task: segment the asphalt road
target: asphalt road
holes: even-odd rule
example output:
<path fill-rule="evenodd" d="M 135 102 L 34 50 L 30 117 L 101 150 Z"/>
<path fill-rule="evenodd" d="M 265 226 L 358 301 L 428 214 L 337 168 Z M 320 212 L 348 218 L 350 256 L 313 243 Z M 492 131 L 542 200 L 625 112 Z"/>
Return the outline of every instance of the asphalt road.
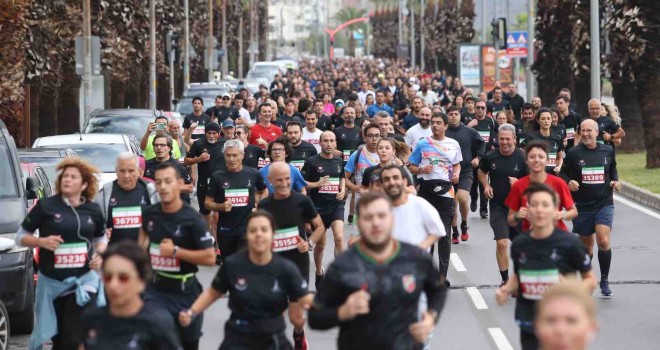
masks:
<path fill-rule="evenodd" d="M 660 237 L 658 229 L 660 222 L 660 214 L 623 199 L 617 198 L 612 242 L 613 258 L 610 276 L 611 285 L 614 295 L 610 298 L 602 298 L 598 290 L 594 296 L 598 305 L 599 331 L 591 349 L 656 349 L 660 340 L 658 322 L 660 318 L 660 271 Z M 449 272 L 449 278 L 452 284 L 445 307 L 431 343 L 431 349 L 519 349 L 519 333 L 513 319 L 514 299 L 501 308 L 495 302 L 495 289 L 500 281 L 494 254 L 495 246 L 487 219 L 480 219 L 472 213 L 469 220 L 471 236 L 470 241 L 452 246 L 452 265 Z M 217 349 L 223 338 L 223 326 L 229 315 L 226 299 L 220 299 L 205 313 L 204 332 L 200 349 Z M 336 330 L 325 332 L 306 330 L 311 349 L 335 349 Z M 217 268 L 202 268 L 199 277 L 204 286 L 208 286 Z M 27 336 L 16 336 L 11 339 L 12 349 L 26 349 Z M 333 243 L 329 231 L 324 259 L 327 266 L 332 260 Z M 594 261 L 595 272 L 599 277 L 598 262 Z M 354 230 L 354 226 L 346 226 L 348 231 Z"/>

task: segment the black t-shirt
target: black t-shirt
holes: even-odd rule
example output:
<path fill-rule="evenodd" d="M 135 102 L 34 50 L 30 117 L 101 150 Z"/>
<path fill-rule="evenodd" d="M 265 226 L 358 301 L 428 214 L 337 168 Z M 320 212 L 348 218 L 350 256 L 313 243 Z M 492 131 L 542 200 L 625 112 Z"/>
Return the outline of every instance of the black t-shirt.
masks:
<path fill-rule="evenodd" d="M 110 244 L 125 240 L 131 240 L 137 243 L 142 220 L 142 206 L 151 204 L 148 191 L 143 182 L 138 181 L 135 188 L 130 191 L 125 191 L 119 186 L 116 180 L 113 183 L 112 191 L 110 195 L 106 227 L 112 229 Z"/>
<path fill-rule="evenodd" d="M 307 159 L 318 154 L 318 152 L 314 146 L 310 143 L 305 141 L 301 141 L 300 145 L 296 147 L 293 147 L 293 154 L 290 164 L 295 166 L 299 170 L 301 170 L 306 160 Z"/>
<path fill-rule="evenodd" d="M 490 200 L 502 206 L 503 206 L 511 188 L 509 177 L 520 178 L 527 175 L 528 171 L 526 164 L 525 156 L 523 151 L 519 149 L 515 149 L 511 155 L 507 156 L 502 155 L 500 150 L 494 150 L 486 154 L 480 163 L 480 169 L 489 176 L 490 185 L 493 189 L 493 199 Z"/>
<path fill-rule="evenodd" d="M 602 144 L 597 144 L 595 149 L 591 150 L 583 144 L 579 144 L 568 151 L 562 169 L 562 173 L 568 176 L 570 179 L 578 182 L 580 186 L 578 191 L 572 193 L 573 198 L 579 211 L 585 210 L 586 211 L 595 210 L 604 206 L 613 204 L 613 194 L 611 185 L 611 181 L 618 181 L 618 175 L 614 150 L 611 146 Z"/>
<path fill-rule="evenodd" d="M 214 246 L 213 238 L 208 231 L 208 225 L 194 208 L 189 205 L 184 203 L 181 209 L 174 213 L 164 213 L 160 204 L 150 206 L 143 208 L 143 217 L 142 228 L 149 237 L 150 244 L 149 251 L 152 267 L 156 272 L 161 271 L 169 273 L 181 274 L 196 273 L 198 270 L 197 265 L 192 264 L 174 257 L 161 256 L 159 245 L 162 240 L 166 238 L 172 239 L 175 245 L 184 249 L 195 250 L 202 250 Z"/>
<path fill-rule="evenodd" d="M 468 176 L 468 174 L 473 174 L 473 168 L 471 164 L 472 159 L 478 155 L 484 155 L 485 151 L 485 144 L 482 138 L 475 129 L 467 127 L 460 123 L 458 127 L 447 127 L 446 136 L 455 140 L 459 143 L 461 150 L 463 160 L 460 163 L 461 169 L 460 176 Z"/>
<path fill-rule="evenodd" d="M 270 262 L 263 266 L 256 265 L 250 261 L 248 251 L 242 251 L 228 257 L 217 273 L 211 285 L 212 288 L 223 294 L 229 292 L 229 300 L 228 304 L 231 311 L 231 319 L 227 322 L 226 326 L 242 332 L 268 334 L 284 332 L 286 326 L 282 314 L 288 307 L 290 302 L 294 302 L 307 294 L 307 284 L 296 266 L 290 261 L 275 254 Z"/>
<path fill-rule="evenodd" d="M 185 129 L 189 129 L 193 123 L 197 122 L 198 123 L 197 127 L 193 131 L 191 137 L 194 140 L 205 136 L 205 125 L 211 122 L 209 115 L 205 114 L 199 116 L 195 116 L 192 112 L 184 118 L 183 127 Z"/>
<path fill-rule="evenodd" d="M 213 144 L 209 143 L 205 137 L 194 142 L 191 147 L 187 155 L 188 158 L 198 157 L 204 153 L 208 153 L 211 157 L 208 161 L 197 163 L 198 179 L 197 184 L 203 186 L 208 185 L 208 179 L 212 173 L 225 167 L 225 161 L 223 151 L 224 144 L 227 140 L 223 139 L 219 139 Z"/>
<path fill-rule="evenodd" d="M 232 208 L 230 212 L 219 212 L 217 228 L 219 236 L 231 234 L 243 235 L 245 230 L 245 225 L 247 217 L 255 207 L 255 191 L 262 191 L 267 188 L 262 177 L 256 168 L 245 167 L 239 172 L 231 172 L 226 169 L 221 169 L 213 173 L 210 179 L 207 196 L 213 199 L 218 204 L 224 203 L 228 199 L 232 201 Z"/>
<path fill-rule="evenodd" d="M 463 109 L 461 112 L 461 122 L 466 125 L 472 120 L 475 119 L 475 112 L 471 113 L 468 112 L 467 109 Z"/>
<path fill-rule="evenodd" d="M 360 244 L 354 244 L 344 253 L 336 258 L 329 268 L 309 312 L 310 326 L 314 329 L 327 329 L 338 324 L 340 328 L 337 344 L 337 349 L 421 350 L 425 345 L 414 341 L 409 329 L 410 325 L 419 320 L 418 305 L 421 292 L 426 292 L 429 310 L 442 311 L 446 295 L 446 291 L 440 273 L 433 263 L 430 255 L 417 247 L 396 241 L 397 247 L 395 253 L 384 263 L 376 263 L 362 250 Z M 361 289 L 367 291 L 371 297 L 369 301 L 369 313 L 357 317 L 351 321 L 339 323 L 337 319 L 337 308 L 342 305 L 351 294 Z"/>
<path fill-rule="evenodd" d="M 142 308 L 136 315 L 129 317 L 119 317 L 111 315 L 107 307 L 91 309 L 82 315 L 82 330 L 85 338 L 83 343 L 85 350 L 112 350 L 125 349 L 148 350 L 177 350 L 182 349 L 177 338 L 177 331 L 172 317 L 167 311 L 155 305 L 149 305 Z"/>
<path fill-rule="evenodd" d="M 92 245 L 94 239 L 102 238 L 105 234 L 105 222 L 102 211 L 98 204 L 88 201 L 74 208 L 67 205 L 60 195 L 55 195 L 47 198 L 40 199 L 35 206 L 28 214 L 21 225 L 25 231 L 34 232 L 39 228 L 39 237 L 46 237 L 56 235 L 61 237 L 63 241 L 54 252 L 44 248 L 39 249 L 39 270 L 47 276 L 54 279 L 63 280 L 69 277 L 78 277 L 88 272 L 93 249 Z M 80 235 L 77 234 L 80 227 Z"/>
<path fill-rule="evenodd" d="M 524 145 L 526 140 L 527 132 L 525 129 L 525 121 L 521 119 L 522 120 L 519 120 L 513 124 L 516 130 L 516 136 L 518 144 L 519 147 L 524 148 L 523 144 Z"/>
<path fill-rule="evenodd" d="M 251 168 L 258 169 L 259 158 L 265 158 L 265 151 L 261 147 L 254 145 L 250 144 L 245 147 L 244 151 L 243 166 L 249 167 Z"/>
<path fill-rule="evenodd" d="M 594 121 L 596 121 L 599 127 L 599 133 L 597 138 L 597 142 L 601 144 L 606 144 L 612 146 L 614 144 L 610 141 L 604 141 L 603 137 L 603 133 L 606 132 L 611 135 L 618 131 L 622 127 L 612 119 L 608 117 L 600 117 Z"/>
<path fill-rule="evenodd" d="M 337 145 L 337 149 L 343 152 L 343 159 L 345 163 L 351 154 L 359 147 L 360 143 L 360 129 L 357 125 L 352 128 L 348 128 L 344 125 L 334 129 L 333 132 L 335 133 Z"/>
<path fill-rule="evenodd" d="M 574 139 L 575 133 L 579 132 L 579 127 L 582 120 L 581 116 L 571 110 L 568 115 L 562 119 L 559 123 L 565 127 L 567 140 L 567 144 L 566 148 L 569 149 L 574 146 Z"/>
<path fill-rule="evenodd" d="M 173 164 L 183 179 L 185 184 L 192 184 L 192 178 L 185 167 L 177 160 L 171 157 L 166 162 Z M 145 167 L 144 177 L 155 180 L 155 169 L 160 163 L 154 158 L 147 161 Z M 189 193 L 185 193 L 181 192 L 180 196 L 186 203 L 190 203 L 190 197 Z"/>
<path fill-rule="evenodd" d="M 486 150 L 490 150 L 495 136 L 497 131 L 494 120 L 487 116 L 481 120 L 477 120 L 477 124 L 473 128 L 477 131 L 484 141 L 486 145 Z"/>
<path fill-rule="evenodd" d="M 219 107 L 214 106 L 207 109 L 206 112 L 207 115 L 216 118 L 218 123 L 220 124 L 227 119 L 230 118 L 235 121 L 239 116 L 239 111 L 233 106 L 227 107 L 223 106 Z"/>
<path fill-rule="evenodd" d="M 487 111 L 491 113 L 494 116 L 497 112 L 505 110 L 510 109 L 510 105 L 508 100 L 502 99 L 503 100 L 499 103 L 498 103 L 493 100 L 489 101 L 487 104 Z"/>
<path fill-rule="evenodd" d="M 309 182 L 318 182 L 322 176 L 329 176 L 329 183 L 319 188 L 310 189 L 308 193 L 316 207 L 317 211 L 321 214 L 326 214 L 331 212 L 339 205 L 343 204 L 345 200 L 337 201 L 336 196 L 341 190 L 340 182 L 344 175 L 344 163 L 342 158 L 338 157 L 334 157 L 331 159 L 324 158 L 319 154 L 307 159 L 302 169 L 302 174 L 305 180 Z"/>
<path fill-rule="evenodd" d="M 285 252 L 297 249 L 296 245 L 299 239 L 306 240 L 305 225 L 316 217 L 318 213 L 310 198 L 298 192 L 292 191 L 288 198 L 279 200 L 274 198 L 273 193 L 259 202 L 258 207 L 269 212 L 274 216 L 276 225 L 276 233 L 273 239 L 273 252 Z"/>
<path fill-rule="evenodd" d="M 554 174 L 553 169 L 558 165 L 556 165 L 559 160 L 558 156 L 558 152 L 565 150 L 563 144 L 563 139 L 560 135 L 556 134 L 551 131 L 549 136 L 544 136 L 538 131 L 534 131 L 527 134 L 524 144 L 524 146 L 534 141 L 540 141 L 545 142 L 548 146 L 549 153 L 547 162 L 546 171 Z"/>
<path fill-rule="evenodd" d="M 285 130 L 286 124 L 286 119 L 285 121 L 282 117 L 278 116 L 277 119 L 271 120 L 271 124 L 275 125 L 280 128 L 280 129 Z"/>
<path fill-rule="evenodd" d="M 322 114 L 322 115 L 318 117 L 317 126 L 316 124 L 317 129 L 324 131 L 333 129 L 332 128 L 332 120 L 327 116 Z"/>
<path fill-rule="evenodd" d="M 361 185 L 365 187 L 369 187 L 372 181 L 372 176 L 375 171 L 381 169 L 381 165 L 379 163 L 378 165 L 372 166 L 366 169 L 363 173 L 362 178 Z M 404 175 L 408 182 L 407 184 L 410 185 L 414 185 L 414 181 L 412 175 L 410 174 L 408 169 L 404 167 L 403 170 Z"/>
<path fill-rule="evenodd" d="M 544 239 L 534 239 L 529 234 L 519 235 L 513 240 L 511 247 L 511 258 L 514 264 L 514 271 L 518 278 L 520 286 L 517 298 L 515 317 L 521 328 L 526 331 L 533 331 L 532 324 L 535 314 L 535 303 L 541 299 L 548 287 L 559 282 L 559 276 L 579 272 L 583 273 L 591 270 L 591 260 L 583 245 L 576 236 L 556 228 L 550 236 Z"/>

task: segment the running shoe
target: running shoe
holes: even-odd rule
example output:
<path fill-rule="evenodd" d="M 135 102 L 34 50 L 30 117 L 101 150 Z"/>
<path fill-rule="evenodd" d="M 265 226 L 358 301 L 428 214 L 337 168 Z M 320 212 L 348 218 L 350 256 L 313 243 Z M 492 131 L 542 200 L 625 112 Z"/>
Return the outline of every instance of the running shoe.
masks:
<path fill-rule="evenodd" d="M 609 284 L 608 280 L 601 280 L 600 283 L 601 294 L 604 296 L 610 296 L 613 294 L 609 286 Z"/>
<path fill-rule="evenodd" d="M 470 210 L 473 212 L 476 212 L 477 208 L 477 201 L 475 200 L 471 200 L 470 206 Z"/>
<path fill-rule="evenodd" d="M 468 231 L 468 227 L 466 225 L 465 227 L 461 227 L 461 235 L 460 237 L 462 241 L 468 241 L 468 240 L 470 236 Z"/>
<path fill-rule="evenodd" d="M 460 243 L 459 238 L 459 237 L 458 233 L 456 233 L 452 234 L 452 236 L 451 243 L 454 244 L 458 244 Z"/>
<path fill-rule="evenodd" d="M 319 290 L 319 286 L 324 278 L 325 274 L 325 271 L 323 267 L 321 270 L 321 274 L 316 274 L 315 277 L 315 287 L 317 291 Z"/>
<path fill-rule="evenodd" d="M 308 344 L 305 335 L 304 330 L 299 334 L 298 335 L 294 329 L 293 333 L 294 345 L 294 350 L 308 350 Z"/>
<path fill-rule="evenodd" d="M 349 225 L 353 225 L 353 214 L 349 214 L 348 216 L 348 220 L 347 220 Z"/>
<path fill-rule="evenodd" d="M 488 211 L 486 210 L 480 210 L 480 217 L 483 219 L 488 217 Z"/>

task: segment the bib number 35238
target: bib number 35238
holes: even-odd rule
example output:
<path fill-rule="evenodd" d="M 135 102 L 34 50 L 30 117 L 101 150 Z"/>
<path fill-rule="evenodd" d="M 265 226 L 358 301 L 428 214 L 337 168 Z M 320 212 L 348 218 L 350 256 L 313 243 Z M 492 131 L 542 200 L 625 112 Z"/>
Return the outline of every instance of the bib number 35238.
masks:
<path fill-rule="evenodd" d="M 54 252 L 54 269 L 74 268 L 78 268 L 82 267 L 86 264 L 88 256 L 87 244 L 83 242 L 81 243 L 65 243 L 60 245 Z"/>

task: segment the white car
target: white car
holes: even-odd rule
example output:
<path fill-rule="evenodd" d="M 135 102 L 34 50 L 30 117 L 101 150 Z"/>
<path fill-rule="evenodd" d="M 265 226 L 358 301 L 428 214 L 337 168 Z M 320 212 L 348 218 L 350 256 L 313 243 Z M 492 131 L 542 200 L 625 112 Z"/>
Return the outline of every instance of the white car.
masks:
<path fill-rule="evenodd" d="M 108 182 L 114 181 L 116 177 L 115 169 L 117 156 L 123 152 L 131 152 L 137 155 L 141 154 L 139 146 L 130 138 L 126 135 L 120 134 L 70 134 L 66 135 L 60 135 L 37 138 L 33 144 L 32 148 L 68 148 L 72 149 L 77 153 L 79 157 L 89 162 L 98 168 L 102 173 L 99 179 L 99 187 Z"/>

